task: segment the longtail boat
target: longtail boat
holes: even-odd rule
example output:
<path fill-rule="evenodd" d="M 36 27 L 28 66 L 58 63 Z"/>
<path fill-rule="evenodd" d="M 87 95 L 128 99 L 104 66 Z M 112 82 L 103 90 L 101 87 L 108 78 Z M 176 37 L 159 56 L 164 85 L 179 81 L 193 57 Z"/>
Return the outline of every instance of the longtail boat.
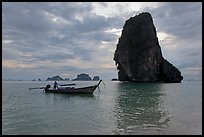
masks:
<path fill-rule="evenodd" d="M 87 93 L 92 94 L 99 85 L 100 84 L 102 80 L 101 79 L 98 83 L 98 84 L 91 86 L 77 88 L 73 87 L 59 87 L 56 89 L 51 88 L 50 84 L 49 86 L 48 84 L 44 89 L 45 92 L 54 93 Z"/>

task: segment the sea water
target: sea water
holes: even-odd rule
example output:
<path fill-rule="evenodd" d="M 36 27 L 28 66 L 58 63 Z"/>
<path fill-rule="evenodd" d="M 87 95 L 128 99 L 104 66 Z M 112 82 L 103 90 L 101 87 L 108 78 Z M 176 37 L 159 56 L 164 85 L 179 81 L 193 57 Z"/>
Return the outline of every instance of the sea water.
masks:
<path fill-rule="evenodd" d="M 184 134 L 191 135 L 202 134 L 202 81 L 182 81 L 182 83 L 138 83 L 111 81 L 104 81 L 100 84 L 99 89 L 97 88 L 92 95 L 82 94 L 72 95 L 74 94 L 63 94 L 45 93 L 42 89 L 29 90 L 29 88 L 36 87 L 42 87 L 48 84 L 53 84 L 53 82 L 43 81 L 2 81 L 2 134 L 5 135 L 109 135 L 177 135 Z M 76 83 L 76 86 L 87 86 L 96 84 L 98 82 L 96 81 L 83 82 L 77 81 L 68 82 L 69 83 Z"/>

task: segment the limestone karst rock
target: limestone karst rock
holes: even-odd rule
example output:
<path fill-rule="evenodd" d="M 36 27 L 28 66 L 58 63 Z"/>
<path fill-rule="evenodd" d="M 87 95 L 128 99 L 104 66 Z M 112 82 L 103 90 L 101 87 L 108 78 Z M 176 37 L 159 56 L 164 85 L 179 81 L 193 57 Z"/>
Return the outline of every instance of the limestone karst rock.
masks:
<path fill-rule="evenodd" d="M 114 60 L 117 66 L 118 72 L 118 79 L 121 81 L 127 81 L 148 82 L 162 81 L 167 82 L 181 82 L 183 78 L 180 71 L 174 66 L 165 59 L 162 55 L 161 48 L 159 44 L 156 32 L 156 29 L 153 23 L 153 20 L 150 13 L 144 12 L 140 14 L 132 17 L 126 21 L 122 31 L 122 34 L 118 41 L 115 52 L 113 60 Z"/>

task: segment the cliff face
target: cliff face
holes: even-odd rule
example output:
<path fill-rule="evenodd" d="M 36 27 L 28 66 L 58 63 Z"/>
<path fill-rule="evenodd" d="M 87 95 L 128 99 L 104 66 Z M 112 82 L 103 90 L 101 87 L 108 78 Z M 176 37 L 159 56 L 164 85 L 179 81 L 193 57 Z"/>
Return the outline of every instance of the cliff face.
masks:
<path fill-rule="evenodd" d="M 136 81 L 140 82 L 147 81 L 153 81 L 176 82 L 180 82 L 183 78 L 179 70 L 163 58 L 161 50 L 156 33 L 156 30 L 153 24 L 153 21 L 150 13 L 145 12 L 135 16 L 126 21 L 122 31 L 122 35 L 119 39 L 115 53 L 113 58 L 117 66 L 118 71 L 118 79 L 121 81 Z"/>

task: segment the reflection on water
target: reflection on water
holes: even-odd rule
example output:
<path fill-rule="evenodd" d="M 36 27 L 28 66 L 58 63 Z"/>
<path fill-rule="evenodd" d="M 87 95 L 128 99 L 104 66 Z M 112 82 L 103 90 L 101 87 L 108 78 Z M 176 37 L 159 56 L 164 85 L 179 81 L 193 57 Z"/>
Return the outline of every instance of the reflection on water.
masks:
<path fill-rule="evenodd" d="M 94 97 L 94 95 L 93 94 L 89 94 L 75 93 L 49 93 L 45 92 L 45 95 L 50 96 L 55 96 L 62 99 L 66 99 L 72 97 L 72 98 L 77 97 L 85 98 Z"/>
<path fill-rule="evenodd" d="M 57 104 L 59 104 L 59 102 L 64 103 L 62 102 L 66 103 L 67 101 L 76 100 L 91 100 L 89 99 L 96 97 L 92 94 L 84 94 L 76 93 L 72 94 L 62 93 L 49 93 L 45 92 L 46 97 L 48 98 L 50 103 Z"/>
<path fill-rule="evenodd" d="M 134 133 L 135 135 L 134 131 L 138 131 L 138 129 L 144 130 L 149 129 L 159 130 L 167 126 L 169 118 L 168 112 L 165 110 L 163 110 L 162 103 L 163 103 L 163 99 L 165 95 L 162 91 L 162 85 L 159 83 L 128 83 L 124 82 L 126 83 L 118 83 L 118 98 L 114 101 L 116 102 L 115 109 L 115 115 L 117 118 L 116 122 L 118 130 L 114 131 L 116 134 L 129 133 Z"/>

